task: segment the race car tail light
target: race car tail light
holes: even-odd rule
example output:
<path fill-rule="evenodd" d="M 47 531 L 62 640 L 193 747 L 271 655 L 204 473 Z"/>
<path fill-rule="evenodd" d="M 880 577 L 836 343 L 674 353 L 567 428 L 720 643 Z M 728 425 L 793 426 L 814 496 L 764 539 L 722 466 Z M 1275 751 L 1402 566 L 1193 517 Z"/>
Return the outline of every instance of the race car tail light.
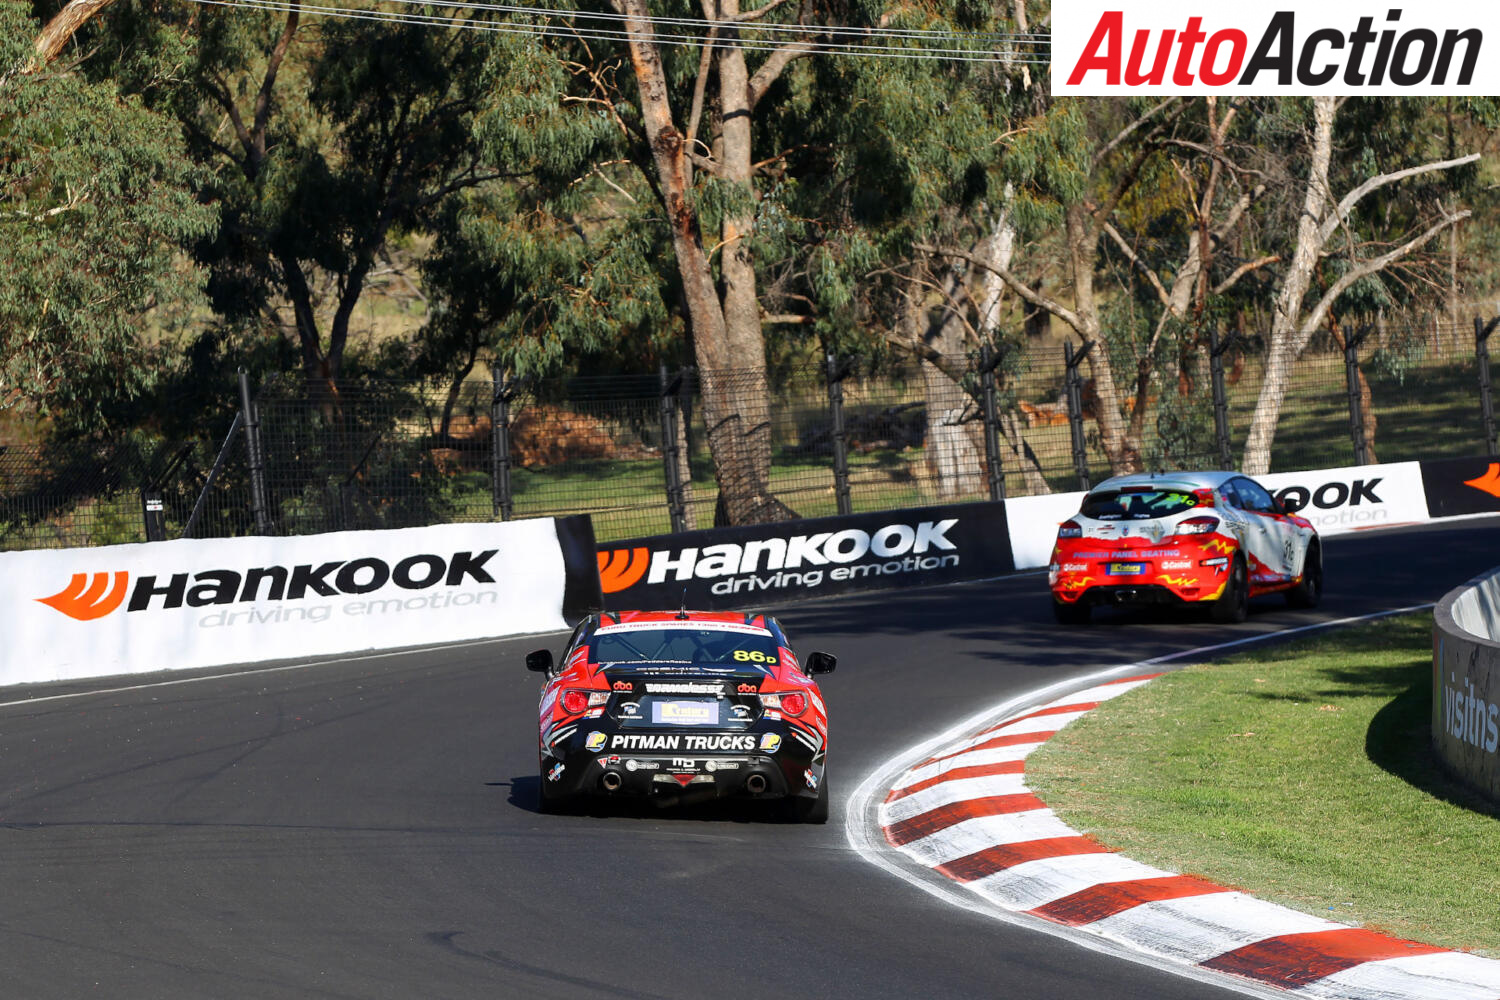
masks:
<path fill-rule="evenodd" d="M 610 694 L 604 691 L 566 690 L 562 695 L 561 704 L 564 712 L 570 715 L 582 714 L 589 708 L 603 705 L 607 703 Z"/>
<path fill-rule="evenodd" d="M 1197 516 L 1186 519 L 1178 524 L 1175 533 L 1181 535 L 1205 534 L 1214 532 L 1220 524 L 1219 518 L 1208 516 Z"/>
<path fill-rule="evenodd" d="M 807 697 L 798 691 L 781 694 L 765 694 L 761 696 L 763 707 L 780 711 L 787 715 L 799 716 L 807 709 Z"/>
<path fill-rule="evenodd" d="M 1068 521 L 1063 523 L 1059 526 L 1057 538 L 1077 538 L 1082 536 L 1082 526 L 1074 522 Z"/>

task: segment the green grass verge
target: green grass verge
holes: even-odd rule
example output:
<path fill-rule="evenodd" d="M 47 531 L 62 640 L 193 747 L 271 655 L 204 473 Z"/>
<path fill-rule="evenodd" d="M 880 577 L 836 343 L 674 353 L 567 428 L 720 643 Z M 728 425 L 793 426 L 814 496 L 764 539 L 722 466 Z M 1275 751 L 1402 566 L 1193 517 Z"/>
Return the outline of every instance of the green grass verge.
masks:
<path fill-rule="evenodd" d="M 1106 704 L 1062 731 L 1027 761 L 1027 781 L 1064 820 L 1134 859 L 1180 873 L 1196 874 L 1306 912 L 1423 942 L 1500 957 L 1500 920 L 1495 919 L 1496 858 L 1500 858 L 1500 812 L 1462 789 L 1442 772 L 1430 747 L 1431 612 L 1393 618 L 1174 672 Z"/>

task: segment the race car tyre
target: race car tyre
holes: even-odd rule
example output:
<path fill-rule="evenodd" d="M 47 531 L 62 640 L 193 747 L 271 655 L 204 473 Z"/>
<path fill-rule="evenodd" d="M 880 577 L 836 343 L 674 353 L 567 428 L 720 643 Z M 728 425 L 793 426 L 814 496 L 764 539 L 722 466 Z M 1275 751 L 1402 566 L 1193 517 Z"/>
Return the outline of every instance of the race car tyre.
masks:
<path fill-rule="evenodd" d="M 1249 595 L 1248 573 L 1243 556 L 1237 555 L 1231 567 L 1229 579 L 1222 594 L 1212 605 L 1212 617 L 1217 624 L 1236 624 L 1244 622 L 1248 618 Z"/>
<path fill-rule="evenodd" d="M 1052 605 L 1054 617 L 1059 624 L 1070 625 L 1083 625 L 1089 623 L 1091 615 L 1091 607 L 1081 601 L 1070 604 L 1053 600 Z"/>
<path fill-rule="evenodd" d="M 1316 607 L 1320 600 L 1323 584 L 1323 570 L 1320 546 L 1315 540 L 1310 546 L 1304 560 L 1302 579 L 1296 586 L 1286 592 L 1287 601 L 1290 607 L 1308 609 Z"/>
<path fill-rule="evenodd" d="M 572 798 L 559 795 L 549 789 L 549 784 L 545 770 L 539 773 L 539 782 L 537 796 L 537 810 L 539 814 L 554 815 L 562 815 L 571 812 L 575 804 Z"/>
<path fill-rule="evenodd" d="M 783 816 L 792 822 L 814 824 L 827 824 L 830 809 L 826 770 L 823 781 L 819 787 L 817 797 L 813 799 L 802 797 L 792 796 L 782 800 Z"/>

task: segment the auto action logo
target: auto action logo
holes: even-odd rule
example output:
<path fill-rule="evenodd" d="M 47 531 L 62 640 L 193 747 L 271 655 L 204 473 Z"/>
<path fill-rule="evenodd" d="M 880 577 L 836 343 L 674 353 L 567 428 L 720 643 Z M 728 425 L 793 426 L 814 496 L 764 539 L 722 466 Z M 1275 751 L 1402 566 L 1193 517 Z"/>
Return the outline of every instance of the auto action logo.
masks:
<path fill-rule="evenodd" d="M 196 608 L 241 603 L 299 601 L 305 598 L 371 594 L 391 584 L 404 591 L 422 591 L 444 583 L 450 588 L 468 583 L 495 584 L 486 564 L 499 550 L 493 549 L 478 552 L 462 551 L 445 558 L 434 554 L 411 555 L 393 564 L 375 557 L 301 565 L 256 567 L 242 570 L 218 569 L 173 574 L 160 583 L 157 575 L 139 575 L 131 588 L 129 572 L 74 573 L 67 586 L 57 593 L 36 600 L 75 620 L 90 621 L 105 617 L 127 602 L 127 614 L 156 609 Z M 363 614 L 415 609 L 412 599 L 395 596 L 345 606 L 346 614 Z M 423 609 L 476 602 L 480 595 L 462 594 L 419 598 Z M 262 624 L 285 619 L 280 610 L 232 612 Z M 332 608 L 326 605 L 311 609 L 297 609 L 315 621 L 326 620 Z M 233 624 L 232 619 L 214 624 Z"/>
<path fill-rule="evenodd" d="M 1117 97 L 1124 94 L 1343 95 L 1491 94 L 1500 75 L 1479 60 L 1490 11 L 1475 6 L 1437 3 L 1409 9 L 1343 2 L 1224 6 L 1174 0 L 1149 4 L 1138 2 L 1063 2 L 1053 6 L 1052 93 Z"/>
<path fill-rule="evenodd" d="M 618 593 L 639 583 L 658 584 L 669 581 L 716 580 L 710 589 L 717 596 L 786 587 L 818 587 L 826 580 L 847 581 L 869 576 L 897 575 L 959 565 L 956 546 L 946 535 L 959 521 L 955 519 L 888 524 L 873 531 L 850 529 L 704 546 L 654 550 L 640 547 L 600 551 L 597 555 L 603 593 Z"/>

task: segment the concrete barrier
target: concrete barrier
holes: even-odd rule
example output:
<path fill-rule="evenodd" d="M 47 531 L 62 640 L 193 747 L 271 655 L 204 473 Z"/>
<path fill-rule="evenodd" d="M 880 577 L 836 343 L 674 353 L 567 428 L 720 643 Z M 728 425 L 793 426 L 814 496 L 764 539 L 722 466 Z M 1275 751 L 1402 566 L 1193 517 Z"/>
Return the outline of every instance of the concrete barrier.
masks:
<path fill-rule="evenodd" d="M 1500 567 L 1445 594 L 1434 611 L 1432 713 L 1432 741 L 1438 756 L 1456 777 L 1493 801 L 1500 802 Z"/>

